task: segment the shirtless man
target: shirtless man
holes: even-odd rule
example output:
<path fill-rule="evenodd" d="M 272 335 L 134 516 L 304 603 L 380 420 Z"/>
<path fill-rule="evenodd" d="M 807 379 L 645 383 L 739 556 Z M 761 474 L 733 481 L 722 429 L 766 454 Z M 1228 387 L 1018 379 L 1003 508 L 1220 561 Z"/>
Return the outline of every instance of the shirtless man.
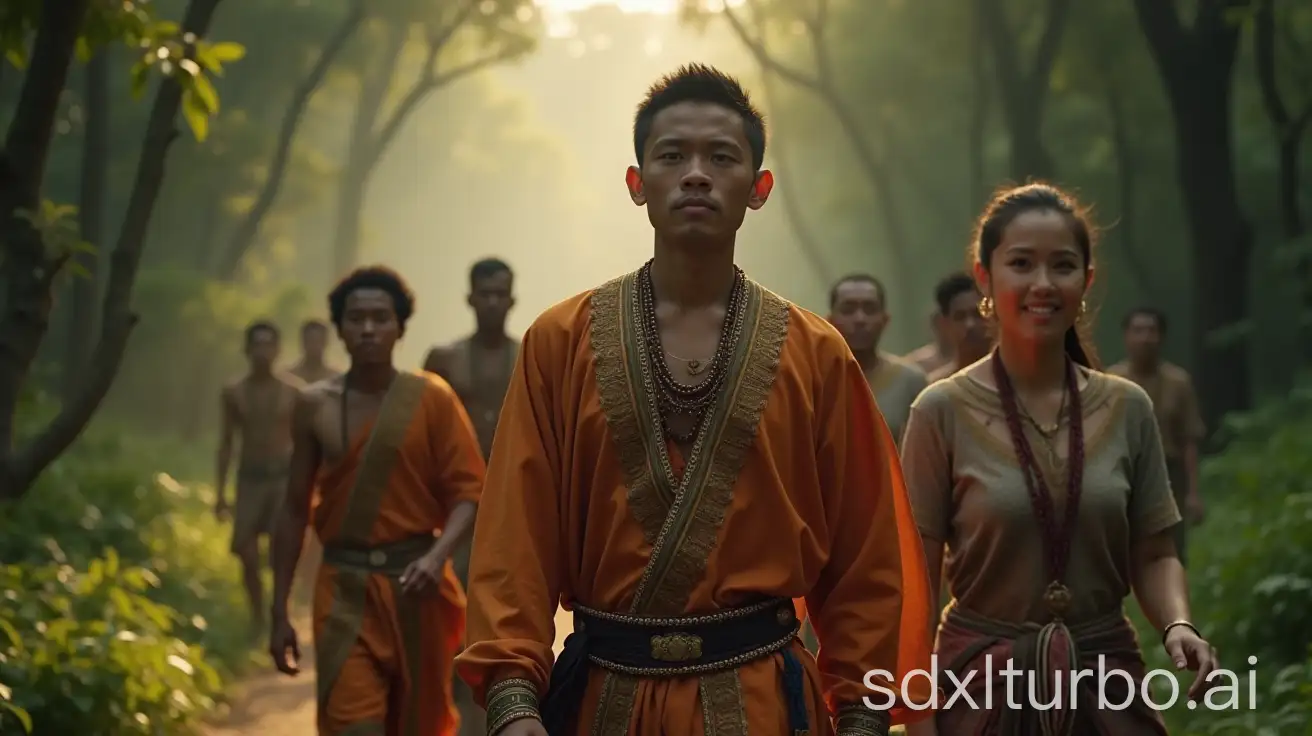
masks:
<path fill-rule="evenodd" d="M 1167 322 L 1164 312 L 1148 307 L 1140 307 L 1128 313 L 1122 323 L 1127 359 L 1108 367 L 1107 372 L 1133 381 L 1145 390 L 1152 400 L 1167 460 L 1169 481 L 1175 494 L 1178 508 L 1185 512 L 1187 521 L 1195 524 L 1203 520 L 1204 510 L 1198 484 L 1198 446 L 1206 437 L 1206 430 L 1190 375 L 1186 370 L 1161 358 L 1161 348 L 1166 334 Z M 1180 523 L 1175 530 L 1177 550 L 1182 563 L 1187 562 L 1187 523 Z"/>
<path fill-rule="evenodd" d="M 308 385 L 340 375 L 340 371 L 326 364 L 325 357 L 329 334 L 328 325 L 320 319 L 310 319 L 303 323 L 301 329 L 301 360 L 288 371 Z"/>
<path fill-rule="evenodd" d="M 987 323 L 980 311 L 981 295 L 973 278 L 964 272 L 948 276 L 937 285 L 935 294 L 943 331 L 950 349 L 948 361 L 928 374 L 928 379 L 930 383 L 946 378 L 984 358 L 992 348 L 992 339 L 989 333 Z"/>
<path fill-rule="evenodd" d="M 835 283 L 831 290 L 828 321 L 839 330 L 862 369 L 895 442 L 900 444 L 912 402 L 927 385 L 926 375 L 915 364 L 880 351 L 880 342 L 890 319 L 886 301 L 886 291 L 879 279 L 867 274 L 852 274 Z"/>
<path fill-rule="evenodd" d="M 927 374 L 937 370 L 950 361 L 951 357 L 951 346 L 949 342 L 945 321 L 937 305 L 931 309 L 930 318 L 930 326 L 934 339 L 928 343 L 902 357 L 904 361 L 915 365 Z"/>
<path fill-rule="evenodd" d="M 493 257 L 476 262 L 470 269 L 470 291 L 466 301 L 475 313 L 476 329 L 473 334 L 450 345 L 431 349 L 424 361 L 423 370 L 442 376 L 457 393 L 472 421 L 485 459 L 489 456 L 497 423 L 518 352 L 519 341 L 507 335 L 505 327 L 508 314 L 514 303 L 512 269 L 504 262 Z M 475 706 L 467 685 L 457 677 L 455 684 L 455 698 L 462 715 L 462 733 L 482 735 L 485 730 L 482 711 Z M 467 585 L 472 536 L 455 550 L 452 560 L 462 585 Z"/>
<path fill-rule="evenodd" d="M 235 499 L 231 515 L 233 523 L 231 551 L 241 561 L 243 577 L 249 600 L 253 627 L 263 628 L 264 592 L 260 574 L 259 537 L 271 534 L 285 491 L 292 447 L 291 423 L 296 397 L 302 384 L 296 377 L 276 373 L 273 368 L 280 350 L 280 331 L 271 322 L 259 321 L 250 325 L 245 332 L 245 351 L 250 366 L 247 375 L 221 389 L 221 440 L 218 452 L 215 513 L 221 520 L 229 517 L 226 488 L 235 443 L 240 436 L 240 456 L 237 473 Z"/>

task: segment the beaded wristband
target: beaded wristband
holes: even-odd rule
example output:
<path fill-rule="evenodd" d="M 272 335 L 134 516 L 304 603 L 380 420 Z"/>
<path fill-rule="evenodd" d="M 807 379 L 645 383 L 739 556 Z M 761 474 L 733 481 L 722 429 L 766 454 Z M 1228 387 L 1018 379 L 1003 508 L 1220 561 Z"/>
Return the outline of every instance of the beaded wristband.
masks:
<path fill-rule="evenodd" d="M 520 678 L 512 678 L 496 683 L 488 689 L 486 700 L 487 724 L 487 735 L 492 736 L 513 721 L 528 718 L 540 720 L 536 690 L 530 681 Z"/>
<path fill-rule="evenodd" d="M 862 705 L 852 705 L 840 709 L 837 714 L 836 723 L 837 736 L 888 736 L 890 725 L 888 712 L 874 710 Z"/>

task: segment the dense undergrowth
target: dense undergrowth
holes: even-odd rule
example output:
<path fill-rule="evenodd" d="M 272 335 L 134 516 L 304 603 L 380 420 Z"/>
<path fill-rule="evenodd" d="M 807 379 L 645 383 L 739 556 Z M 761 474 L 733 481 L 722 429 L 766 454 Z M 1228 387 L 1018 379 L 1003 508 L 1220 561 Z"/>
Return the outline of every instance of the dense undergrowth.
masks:
<path fill-rule="evenodd" d="M 173 477 L 197 477 L 196 450 L 140 439 L 102 424 L 94 427 L 42 477 L 38 486 L 19 502 L 0 509 L 0 733 L 52 734 L 181 734 L 191 732 L 220 695 L 224 678 L 245 669 L 252 655 L 248 620 L 237 573 L 227 550 L 228 530 L 212 520 L 210 489 L 180 483 Z M 48 407 L 31 406 L 22 415 L 30 419 L 46 414 Z"/>
<path fill-rule="evenodd" d="M 1225 453 L 1205 461 L 1201 481 L 1208 505 L 1206 521 L 1191 530 L 1189 580 L 1195 620 L 1218 651 L 1222 666 L 1238 675 L 1235 687 L 1212 694 L 1212 709 L 1202 705 L 1188 710 L 1183 694 L 1194 677 L 1186 672 L 1179 676 L 1180 700 L 1164 714 L 1172 736 L 1312 736 L 1312 577 L 1312 380 L 1304 380 L 1288 395 L 1248 415 L 1230 417 L 1225 430 L 1233 439 Z M 1144 624 L 1136 609 L 1135 615 L 1150 668 L 1173 669 L 1163 653 L 1158 635 Z M 1158 680 L 1155 698 L 1159 704 L 1170 700 L 1165 680 Z"/>

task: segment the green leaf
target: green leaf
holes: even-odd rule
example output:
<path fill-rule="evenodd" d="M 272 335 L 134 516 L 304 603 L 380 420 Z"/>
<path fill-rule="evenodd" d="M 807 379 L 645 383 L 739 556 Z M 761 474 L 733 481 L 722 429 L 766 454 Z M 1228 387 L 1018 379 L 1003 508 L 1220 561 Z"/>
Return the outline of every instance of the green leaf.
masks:
<path fill-rule="evenodd" d="M 192 79 L 191 89 L 198 101 L 202 104 L 208 115 L 217 114 L 220 108 L 220 104 L 217 92 L 208 78 L 203 73 L 195 75 Z"/>
<path fill-rule="evenodd" d="M 228 63 L 237 61 L 245 57 L 246 49 L 242 44 L 234 42 L 219 42 L 209 46 L 208 53 L 220 63 Z"/>
<path fill-rule="evenodd" d="M 33 725 L 31 717 L 25 710 L 14 705 L 6 700 L 0 700 L 0 715 L 9 714 L 16 718 L 19 722 L 25 734 L 31 734 L 33 731 Z"/>
<path fill-rule="evenodd" d="M 193 88 L 184 92 L 182 104 L 182 113 L 196 140 L 202 142 L 208 137 L 209 112 L 199 100 Z"/>
<path fill-rule="evenodd" d="M 149 81 L 150 65 L 144 59 L 135 63 L 130 72 L 131 84 L 131 93 L 135 99 L 140 99 L 144 94 Z"/>

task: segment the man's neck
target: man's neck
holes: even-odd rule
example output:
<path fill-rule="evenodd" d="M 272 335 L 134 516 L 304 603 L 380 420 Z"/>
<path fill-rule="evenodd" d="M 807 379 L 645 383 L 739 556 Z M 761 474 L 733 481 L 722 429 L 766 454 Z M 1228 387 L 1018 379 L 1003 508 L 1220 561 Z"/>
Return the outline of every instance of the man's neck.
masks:
<path fill-rule="evenodd" d="M 868 348 L 852 351 L 858 363 L 864 370 L 868 371 L 878 366 L 881 360 L 877 346 Z"/>
<path fill-rule="evenodd" d="M 480 347 L 489 349 L 502 347 L 507 341 L 504 324 L 493 327 L 488 327 L 478 326 L 470 338 L 470 342 Z"/>
<path fill-rule="evenodd" d="M 733 286 L 735 275 L 733 246 L 704 244 L 700 247 L 665 242 L 657 235 L 654 258 L 651 270 L 654 295 L 658 302 L 673 304 L 682 308 L 697 308 L 724 305 Z"/>
<path fill-rule="evenodd" d="M 1161 360 L 1157 357 L 1149 357 L 1130 361 L 1130 368 L 1133 375 L 1144 377 L 1150 377 L 1156 375 L 1160 369 L 1161 365 Z"/>
<path fill-rule="evenodd" d="M 375 364 L 357 364 L 353 363 L 345 379 L 349 388 L 362 393 L 381 393 L 389 388 L 396 374 L 394 366 L 390 362 Z"/>
<path fill-rule="evenodd" d="M 252 366 L 249 373 L 249 377 L 251 381 L 261 382 L 270 380 L 273 376 L 272 366 Z"/>

